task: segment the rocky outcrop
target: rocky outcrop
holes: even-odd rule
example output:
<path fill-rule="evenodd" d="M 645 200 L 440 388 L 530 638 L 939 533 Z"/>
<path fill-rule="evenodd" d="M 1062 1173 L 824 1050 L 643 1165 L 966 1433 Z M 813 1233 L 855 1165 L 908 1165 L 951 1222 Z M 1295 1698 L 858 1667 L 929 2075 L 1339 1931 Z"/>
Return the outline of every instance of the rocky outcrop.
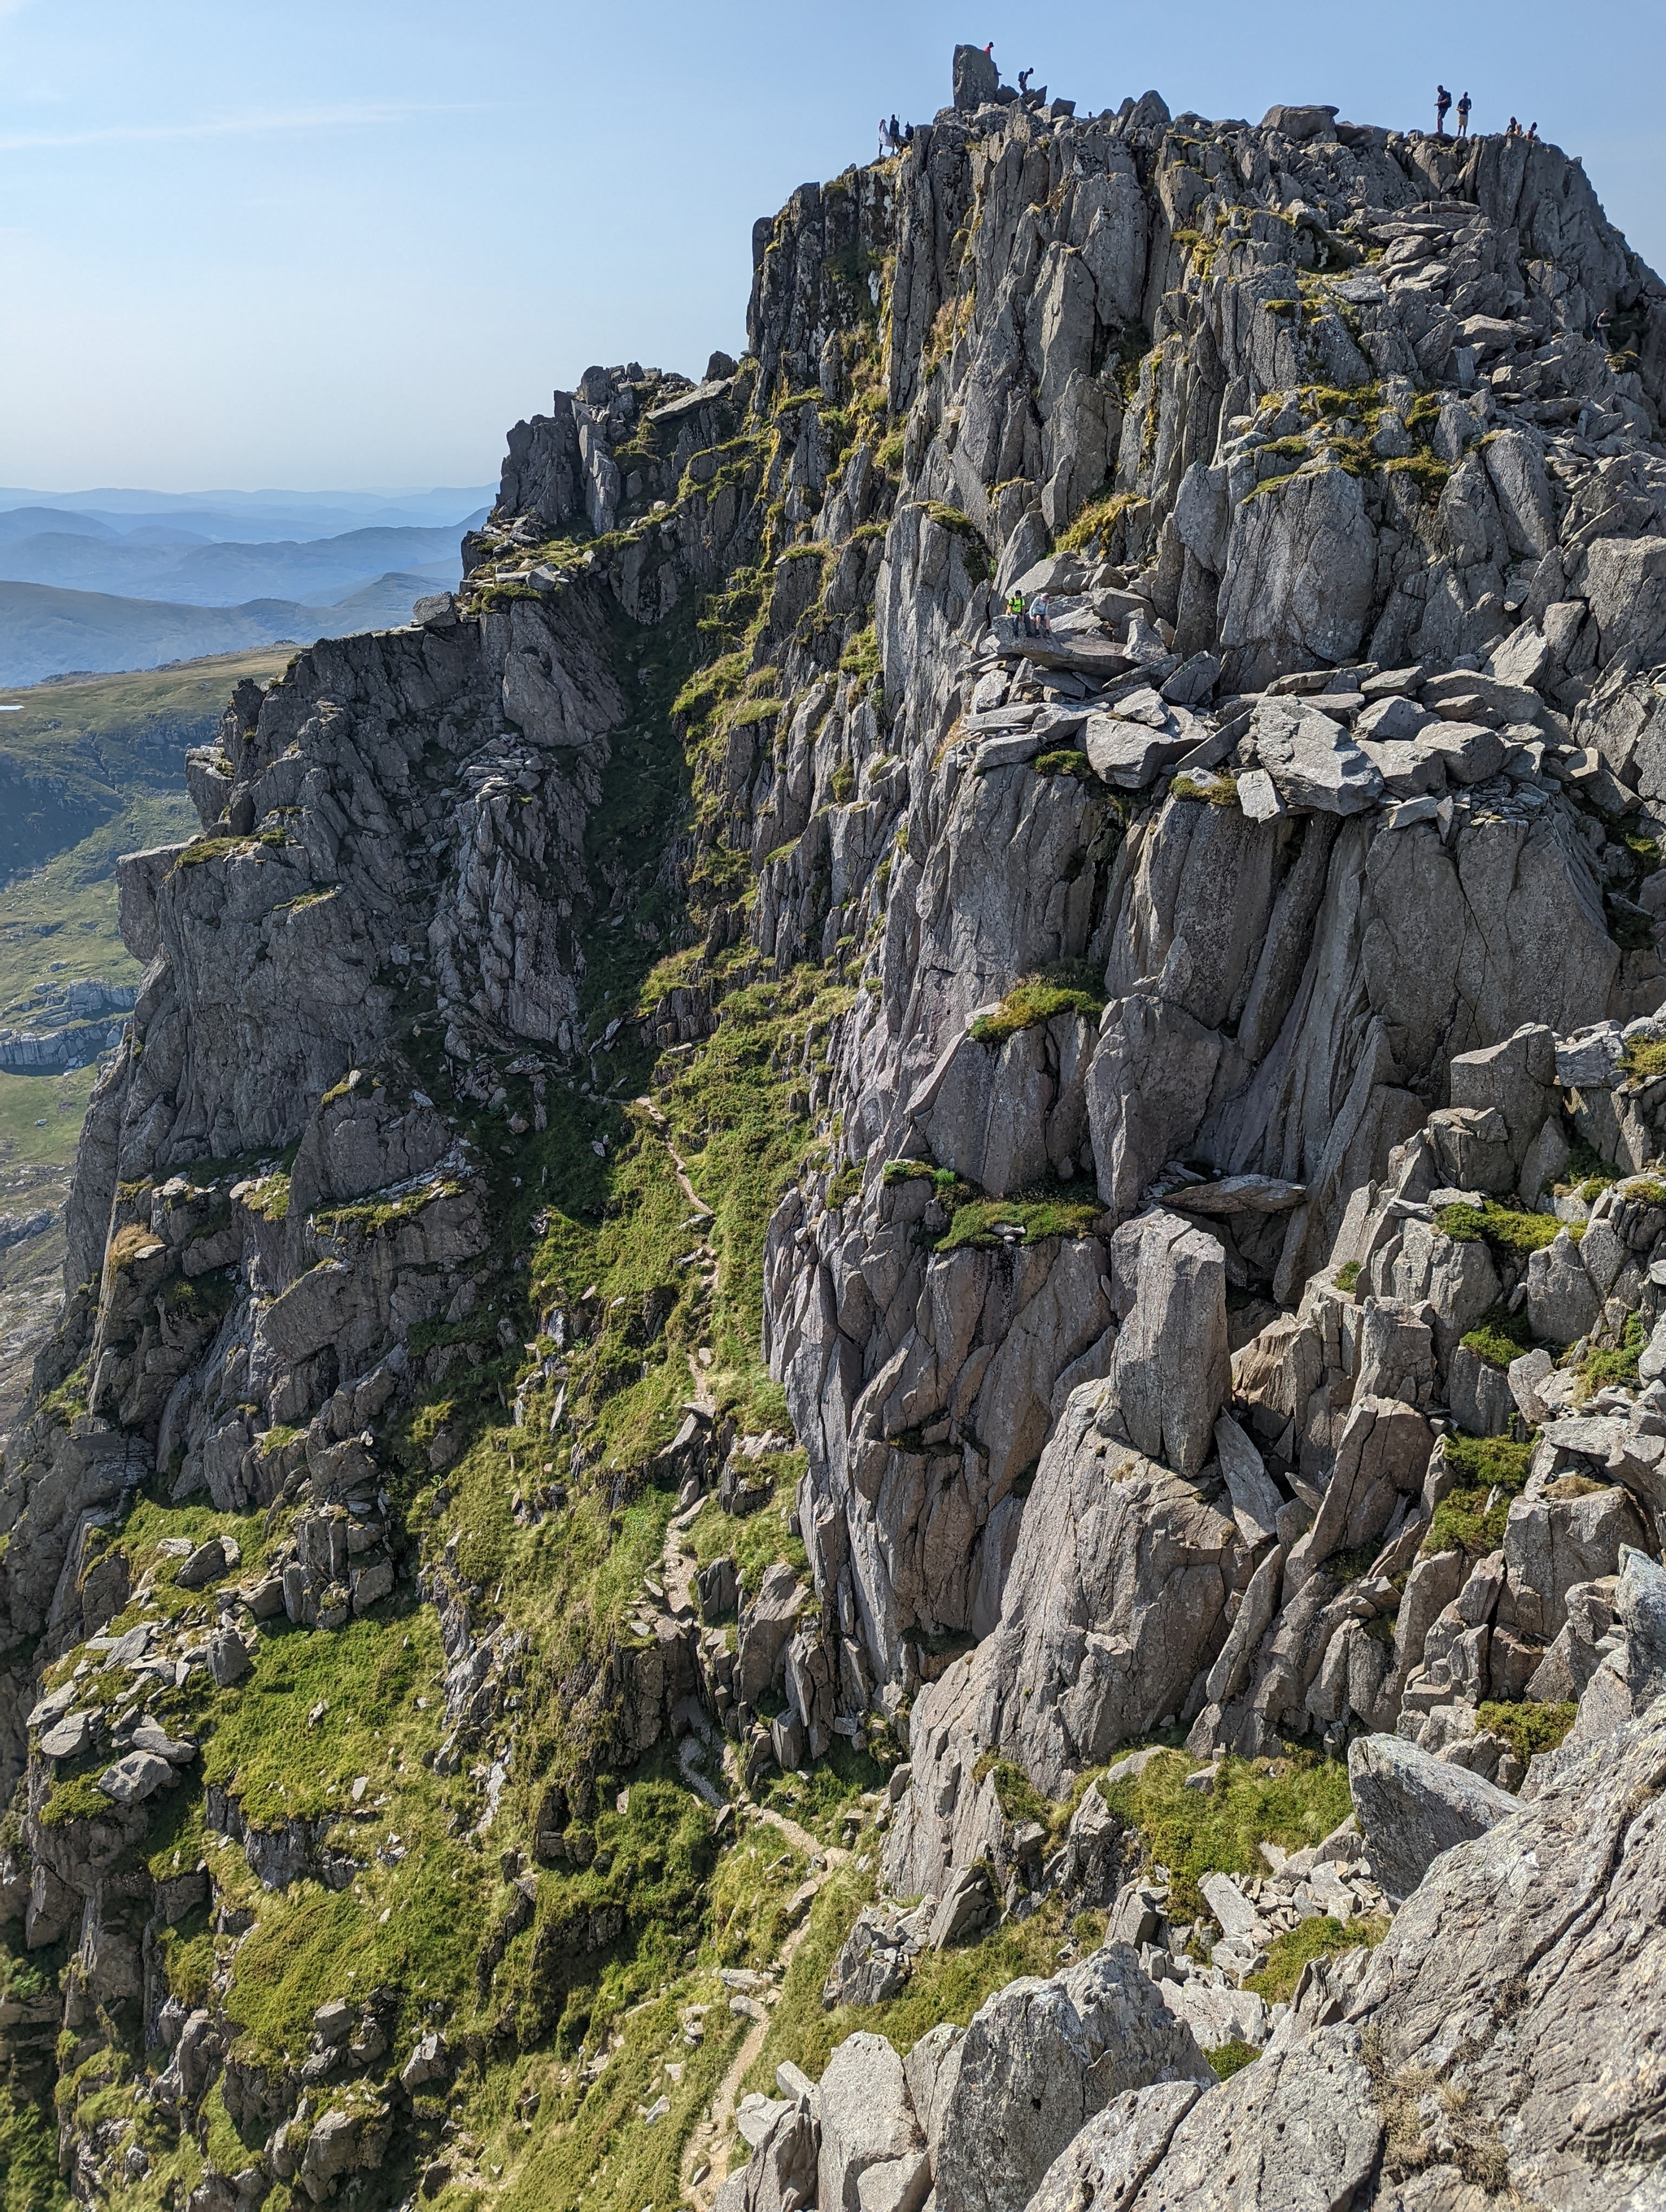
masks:
<path fill-rule="evenodd" d="M 1663 288 L 1605 220 L 1578 163 L 1536 141 L 1431 141 L 1281 106 L 1258 125 L 1172 117 L 1157 94 L 1081 118 L 961 49 L 949 107 L 891 159 L 800 190 L 756 235 L 746 353 L 693 378 L 597 367 L 511 434 L 497 505 L 466 544 L 465 582 L 398 631 L 314 646 L 185 763 L 203 835 L 120 862 L 121 925 L 144 980 L 88 1111 L 66 1224 L 65 1307 L 0 1480 L 0 1755 L 15 1792 L 3 1891 L 24 1953 L 64 1952 L 52 2006 L 18 1997 L 32 2098 L 59 2064 L 64 2168 L 89 2202 L 144 2170 L 78 2106 L 101 2054 L 192 2140 L 217 2143 L 216 2081 L 251 2163 L 194 2184 L 208 2212 L 282 2182 L 310 2199 L 485 2179 L 439 2114 L 489 2067 L 581 2025 L 590 2088 L 641 1891 L 694 1923 L 733 1819 L 710 1753 L 727 1737 L 737 1787 L 865 1743 L 891 1758 L 881 1897 L 837 1956 L 831 2000 L 882 2002 L 924 1951 L 1045 1903 L 1111 1914 L 1110 1947 L 899 2052 L 865 2030 L 764 2112 L 739 2203 L 882 2206 L 1344 2201 L 1509 2185 L 1545 2202 L 1622 2202 L 1654 2142 L 1642 2060 L 1592 2083 L 1584 2053 L 1645 2050 L 1647 1948 L 1601 1976 L 1646 1869 L 1666 1442 L 1666 981 L 1660 961 Z M 449 1878 L 483 1926 L 459 1977 L 406 2019 L 371 2000 L 267 2049 L 234 1999 L 241 1946 L 317 1895 L 350 1927 L 419 1845 L 497 1862 Z M 1156 1734 L 1198 1762 L 1352 1748 L 1359 1827 L 1257 1875 L 1210 1872 L 1191 1923 L 1097 1775 Z M 1314 1967 L 1280 2018 L 1241 1984 L 1282 1934 L 1406 1900 L 1372 1961 Z M 712 1833 L 616 1851 L 601 1830 L 681 1782 L 619 1780 L 668 1735 Z M 339 1771 L 331 1703 L 397 1702 L 384 1777 Z M 308 1682 L 281 1739 L 318 1769 L 292 1799 L 246 1719 Z M 1217 2087 L 1200 2052 L 1243 2040 L 1265 2055 Z M 655 1923 L 655 1986 L 682 1943 Z"/>

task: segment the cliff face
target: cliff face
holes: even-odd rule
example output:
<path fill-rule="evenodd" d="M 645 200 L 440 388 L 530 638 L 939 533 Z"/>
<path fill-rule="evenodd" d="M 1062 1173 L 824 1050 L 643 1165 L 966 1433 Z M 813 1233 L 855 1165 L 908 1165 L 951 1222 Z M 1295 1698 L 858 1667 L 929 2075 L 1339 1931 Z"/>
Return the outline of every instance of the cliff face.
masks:
<path fill-rule="evenodd" d="M 87 1121 L 70 1217 L 64 1315 L 0 1486 L 0 1650 L 15 1994 L 2 2016 L 18 2142 L 56 2079 L 60 2172 L 76 2197 L 222 2205 L 473 2186 L 513 2104 L 512 2188 L 708 2196 L 693 2128 L 727 2050 L 696 2000 L 714 1963 L 744 1967 L 729 1796 L 812 1767 L 870 1830 L 896 1895 L 1116 1908 L 1127 1858 L 1053 1818 L 1124 1745 L 1164 1733 L 1208 1765 L 1396 1735 L 1441 1768 L 1512 1790 L 1591 1682 L 1614 1729 L 1658 1686 L 1612 1662 L 1621 1560 L 1658 1558 L 1659 1062 L 1657 826 L 1666 816 L 1663 296 L 1558 149 L 1499 138 L 1457 147 L 1279 109 L 1260 127 L 1175 118 L 1154 94 L 1097 118 L 1003 97 L 946 112 L 894 161 L 801 190 L 757 233 L 746 358 L 686 378 L 599 368 L 510 437 L 500 499 L 451 595 L 402 631 L 318 644 L 265 693 L 246 684 L 186 770 L 204 835 L 122 862 L 123 931 L 146 979 Z M 1134 1953 L 1057 1998 L 1158 2053 L 1127 2094 L 1170 2098 L 1145 2171 L 1213 2168 L 1222 2107 L 1192 2039 Z M 737 2184 L 748 2204 L 857 2201 L 825 2088 Z M 683 2006 L 664 2113 L 605 2103 L 626 2002 Z M 895 2199 L 956 2206 L 923 2075 L 896 2107 Z M 1591 2202 L 1587 2154 L 1532 2141 L 1521 2171 L 1555 2203 Z M 991 2200 L 1019 2208 L 1109 2091 L 1030 2145 Z M 1341 2028 L 1285 2069 L 1387 2079 Z M 1353 2203 L 1389 2186 L 1377 2136 L 1336 2150 Z M 1361 2000 L 1411 2079 L 1389 1960 Z M 1657 2100 L 1639 2087 L 1614 2139 L 1630 2188 Z M 1400 2113 L 1394 2159 L 1440 2166 L 1434 2123 Z M 1044 629 L 1002 612 L 1014 587 L 1051 603 Z"/>

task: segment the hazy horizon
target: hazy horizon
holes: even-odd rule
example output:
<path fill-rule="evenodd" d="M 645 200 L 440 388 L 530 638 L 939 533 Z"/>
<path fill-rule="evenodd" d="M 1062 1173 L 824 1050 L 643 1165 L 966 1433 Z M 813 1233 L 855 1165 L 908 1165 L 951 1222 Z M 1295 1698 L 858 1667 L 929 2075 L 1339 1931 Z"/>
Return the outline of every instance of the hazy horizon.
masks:
<path fill-rule="evenodd" d="M 1329 100 L 1353 119 L 1428 128 L 1435 77 L 1474 94 L 1476 130 L 1502 129 L 1511 112 L 1582 159 L 1608 211 L 1646 260 L 1666 259 L 1665 157 L 1655 93 L 1666 42 L 1660 11 L 1614 0 L 1570 18 L 1546 0 L 1456 12 L 1411 0 L 1384 40 L 1379 19 L 1339 13 L 1315 40 L 1311 11 L 1280 0 L 1251 13 L 1208 0 L 1187 11 L 1119 15 L 1072 0 L 1044 13 L 853 2 L 835 18 L 731 0 L 700 15 L 642 0 L 624 49 L 615 21 L 558 0 L 507 0 L 465 21 L 435 0 L 284 1 L 157 0 L 142 13 L 99 0 L 0 0 L 0 267 L 15 336 L 0 376 L 0 477 L 204 499 L 202 486 L 373 483 L 471 488 L 496 482 L 505 430 L 593 363 L 635 360 L 697 375 L 711 349 L 742 345 L 754 218 L 773 214 L 799 184 L 873 158 L 879 112 L 925 120 L 948 99 L 952 43 L 990 38 L 1009 77 L 1025 66 L 1086 112 L 1156 86 L 1174 111 L 1256 118 L 1275 100 Z"/>

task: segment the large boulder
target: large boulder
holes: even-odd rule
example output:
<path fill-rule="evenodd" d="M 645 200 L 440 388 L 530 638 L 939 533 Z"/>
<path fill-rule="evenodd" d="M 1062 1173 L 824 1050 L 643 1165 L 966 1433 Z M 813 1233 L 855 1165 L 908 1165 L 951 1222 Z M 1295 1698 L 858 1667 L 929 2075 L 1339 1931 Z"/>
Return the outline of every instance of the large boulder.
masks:
<path fill-rule="evenodd" d="M 1214 1424 L 1231 1383 L 1225 1320 L 1225 1261 L 1220 1243 L 1176 1214 L 1158 1209 L 1122 1226 L 1110 1242 L 1112 1300 L 1121 1325 L 1097 1417 L 1103 1433 L 1188 1477 L 1199 1473 L 1212 1452 Z"/>
<path fill-rule="evenodd" d="M 885 2037 L 860 2031 L 836 2046 L 821 2080 L 819 2096 L 821 2137 L 818 2173 L 818 2203 L 823 2212 L 865 2212 L 881 2178 L 913 2186 L 925 2173 L 925 2143 L 915 2116 L 900 2057 Z M 897 2168 L 897 2172 L 864 2182 L 876 2167 Z"/>
<path fill-rule="evenodd" d="M 1377 2163 L 1384 2129 L 1358 2030 L 1333 2026 L 1289 2049 L 1274 2048 L 1195 2104 L 1182 2120 L 1160 2163 L 1139 2192 L 1119 2201 L 1140 2212 L 1339 2212 L 1361 2203 Z"/>
<path fill-rule="evenodd" d="M 1345 815 L 1359 812 L 1381 801 L 1384 790 L 1383 774 L 1342 725 L 1298 698 L 1265 698 L 1256 709 L 1252 726 L 1260 765 L 1269 775 L 1287 807 Z"/>
<path fill-rule="evenodd" d="M 1372 1871 L 1378 1883 L 1393 1897 L 1410 1897 L 1438 1856 L 1461 1843 L 1481 1834 L 1519 1812 L 1517 1800 L 1479 1776 L 1437 1758 L 1395 1735 L 1377 1735 L 1356 1739 L 1349 1748 L 1349 1774 L 1355 1812 Z"/>
<path fill-rule="evenodd" d="M 1140 2185 L 1165 2151 L 1177 2126 L 1202 2094 L 1199 2083 L 1187 2081 L 1153 2085 L 1118 2097 L 1087 2122 L 1049 2168 L 1025 2212 L 1126 2212 Z"/>
<path fill-rule="evenodd" d="M 970 44 L 957 44 L 953 57 L 953 106 L 967 114 L 999 98 L 1000 88 L 1000 70 L 986 50 Z"/>
<path fill-rule="evenodd" d="M 1128 1946 L 1116 1943 L 1053 1980 L 1019 1979 L 991 1996 L 974 2017 L 952 2060 L 957 2069 L 933 2137 L 933 2182 L 939 2203 L 962 2212 L 1023 2212 L 1050 2166 L 1090 2118 L 1114 2099 L 1157 2082 L 1210 2083 L 1212 2074 L 1189 2028 L 1170 2009 Z"/>

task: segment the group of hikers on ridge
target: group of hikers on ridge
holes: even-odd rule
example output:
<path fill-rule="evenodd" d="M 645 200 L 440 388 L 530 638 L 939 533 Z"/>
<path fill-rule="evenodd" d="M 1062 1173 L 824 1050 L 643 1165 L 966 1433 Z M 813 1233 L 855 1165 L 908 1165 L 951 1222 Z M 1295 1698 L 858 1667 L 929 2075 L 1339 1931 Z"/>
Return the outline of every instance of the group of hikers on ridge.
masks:
<path fill-rule="evenodd" d="M 882 116 L 879 125 L 879 157 L 881 161 L 903 150 L 914 142 L 915 130 L 913 124 L 902 125 L 894 112 L 888 118 Z M 1031 93 L 1031 82 L 1036 73 L 1033 66 L 1019 71 L 1017 81 L 1018 90 L 1021 99 L 1034 103 L 1045 99 L 1045 88 L 1039 93 Z M 982 50 L 986 57 L 993 61 L 993 43 L 991 40 Z"/>
<path fill-rule="evenodd" d="M 1026 636 L 1051 635 L 1050 611 L 1044 594 L 1038 593 L 1028 600 L 1022 591 L 1015 589 L 1006 599 L 1006 612 Z"/>
<path fill-rule="evenodd" d="M 879 158 L 883 160 L 904 149 L 914 143 L 915 125 L 901 125 L 895 112 L 888 118 L 881 117 L 879 128 Z M 1448 138 L 1447 118 L 1454 106 L 1453 97 L 1443 83 L 1438 83 L 1436 94 L 1436 138 Z M 1468 141 L 1473 103 L 1467 88 L 1456 100 L 1457 124 L 1455 137 L 1457 141 Z M 1510 138 L 1525 138 L 1529 143 L 1537 144 L 1539 138 L 1536 119 L 1523 130 L 1516 116 L 1511 115 L 1504 135 Z M 1031 98 L 1030 82 L 1036 71 L 1031 67 L 1018 72 L 1018 88 L 1021 97 Z M 982 51 L 993 61 L 993 40 Z"/>
<path fill-rule="evenodd" d="M 1439 138 L 1447 137 L 1446 118 L 1453 105 L 1452 96 L 1443 84 L 1438 83 L 1436 99 L 1437 127 L 1435 136 Z M 1470 95 L 1466 89 L 1456 102 L 1458 120 L 1456 138 L 1466 141 L 1469 136 L 1468 127 L 1472 105 Z M 1511 115 L 1505 136 L 1513 138 L 1523 137 L 1535 144 L 1539 142 L 1536 121 L 1530 123 L 1524 133 L 1516 116 Z"/>

